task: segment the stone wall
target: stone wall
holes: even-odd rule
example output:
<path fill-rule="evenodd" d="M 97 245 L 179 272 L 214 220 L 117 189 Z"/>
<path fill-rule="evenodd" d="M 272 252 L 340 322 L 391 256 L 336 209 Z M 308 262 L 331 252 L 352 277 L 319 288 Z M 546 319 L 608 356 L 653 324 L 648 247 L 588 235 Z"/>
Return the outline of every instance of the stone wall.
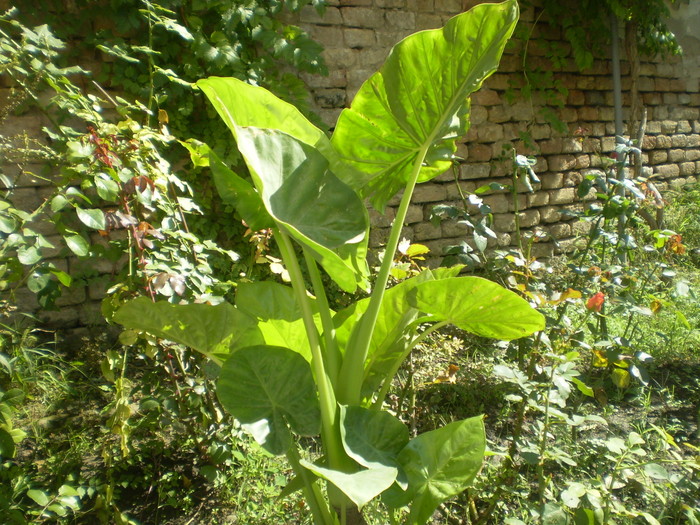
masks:
<path fill-rule="evenodd" d="M 609 58 L 598 59 L 591 70 L 580 74 L 571 58 L 554 68 L 541 46 L 537 45 L 538 38 L 567 47 L 558 31 L 541 22 L 535 26 L 528 50 L 528 66 L 553 72 L 556 80 L 568 90 L 564 106 L 556 110 L 557 117 L 566 125 L 567 132 L 559 134 L 541 114 L 537 96 L 531 101 L 506 96 L 508 89 L 523 84 L 522 58 L 516 43 L 507 50 L 499 69 L 472 98 L 472 126 L 457 154 L 466 160 L 459 169 L 459 183 L 463 191 L 470 192 L 489 182 L 510 183 L 511 162 L 501 160 L 504 145 L 513 145 L 517 152 L 537 157 L 536 171 L 541 181 L 532 194 L 521 188 L 518 196 L 521 227 L 526 230 L 536 228 L 549 236 L 549 241 L 536 244 L 536 256 L 548 256 L 568 249 L 577 235 L 585 231 L 586 224 L 569 219 L 562 212 L 584 206 L 576 196 L 576 186 L 589 170 L 600 169 L 603 158 L 615 150 L 612 65 Z M 329 77 L 306 76 L 317 110 L 331 127 L 342 108 L 349 104 L 361 84 L 380 66 L 392 45 L 414 31 L 439 27 L 450 17 L 481 2 L 453 0 L 333 0 L 322 18 L 311 8 L 306 8 L 300 18 L 301 25 L 323 44 L 330 72 Z M 700 169 L 700 94 L 698 75 L 688 74 L 697 62 L 687 55 L 683 60 L 659 58 L 642 62 L 637 88 L 648 113 L 643 160 L 652 170 L 654 183 L 661 190 L 696 180 Z M 436 228 L 427 221 L 435 204 L 460 204 L 459 192 L 452 173 L 447 173 L 431 182 L 418 186 L 407 222 L 406 237 L 430 247 L 433 255 L 439 255 L 443 247 L 464 240 L 468 233 L 466 228 L 447 222 Z M 486 193 L 485 200 L 493 210 L 498 247 L 512 245 L 515 226 L 513 200 L 506 191 Z M 376 226 L 372 240 L 375 247 L 385 240 L 394 208 L 389 208 L 386 217 L 372 216 Z M 623 105 L 628 106 L 631 83 L 629 63 L 622 60 Z M 526 148 L 518 135 L 526 130 L 534 141 L 536 148 Z M 532 24 L 537 13 L 532 7 L 522 12 L 521 19 Z"/>

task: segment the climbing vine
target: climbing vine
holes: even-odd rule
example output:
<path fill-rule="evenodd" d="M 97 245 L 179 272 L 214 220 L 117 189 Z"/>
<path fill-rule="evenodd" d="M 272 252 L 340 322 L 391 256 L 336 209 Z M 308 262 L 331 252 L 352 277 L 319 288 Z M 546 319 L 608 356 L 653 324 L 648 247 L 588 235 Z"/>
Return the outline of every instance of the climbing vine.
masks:
<path fill-rule="evenodd" d="M 508 89 L 507 95 L 511 100 L 518 98 L 532 101 L 535 94 L 543 103 L 537 112 L 559 134 L 568 134 L 569 128 L 557 117 L 557 110 L 565 105 L 569 92 L 555 73 L 564 70 L 568 61 L 573 60 L 577 69 L 582 73 L 592 68 L 596 59 L 607 54 L 611 46 L 613 31 L 611 25 L 613 19 L 617 20 L 619 31 L 624 40 L 621 46 L 630 65 L 631 87 L 630 129 L 633 130 L 640 111 L 635 81 L 638 77 L 640 56 L 673 55 L 681 54 L 682 50 L 675 36 L 667 26 L 666 21 L 670 15 L 669 6 L 679 4 L 689 0 L 570 0 L 522 0 L 522 6 L 535 9 L 534 23 L 523 23 L 516 32 L 516 37 L 521 41 L 523 82 Z M 530 52 L 533 46 L 537 46 L 549 65 L 543 67 L 542 62 L 531 60 Z M 528 145 L 533 146 L 531 137 L 525 132 L 520 136 Z M 542 27 L 548 27 L 550 31 L 542 31 Z M 533 121 L 537 113 L 533 110 Z"/>

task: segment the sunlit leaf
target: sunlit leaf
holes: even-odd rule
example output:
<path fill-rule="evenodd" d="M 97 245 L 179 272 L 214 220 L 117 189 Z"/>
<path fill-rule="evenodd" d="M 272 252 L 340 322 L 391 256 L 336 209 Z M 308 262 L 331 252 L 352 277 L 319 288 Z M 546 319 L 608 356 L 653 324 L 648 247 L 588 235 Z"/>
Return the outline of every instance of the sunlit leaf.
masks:
<path fill-rule="evenodd" d="M 320 413 L 314 380 L 309 365 L 298 353 L 286 348 L 261 345 L 239 349 L 224 362 L 217 383 L 217 394 L 222 404 L 267 451 L 277 455 L 286 453 L 291 443 L 290 428 L 299 435 L 314 436 L 320 431 Z"/>
<path fill-rule="evenodd" d="M 478 89 L 486 78 L 496 70 L 503 50 L 515 27 L 518 17 L 518 8 L 516 0 L 509 0 L 500 4 L 483 4 L 450 19 L 444 28 L 416 33 L 403 40 L 394 47 L 381 69 L 362 85 L 350 108 L 342 111 L 331 141 L 345 161 L 362 173 L 361 177 L 345 178 L 343 173 L 337 174 L 349 185 L 360 190 L 363 196 L 371 196 L 373 206 L 380 210 L 400 189 L 404 188 L 416 163 L 420 166 L 419 182 L 427 181 L 442 173 L 451 166 L 456 148 L 455 139 L 468 131 L 469 95 Z"/>

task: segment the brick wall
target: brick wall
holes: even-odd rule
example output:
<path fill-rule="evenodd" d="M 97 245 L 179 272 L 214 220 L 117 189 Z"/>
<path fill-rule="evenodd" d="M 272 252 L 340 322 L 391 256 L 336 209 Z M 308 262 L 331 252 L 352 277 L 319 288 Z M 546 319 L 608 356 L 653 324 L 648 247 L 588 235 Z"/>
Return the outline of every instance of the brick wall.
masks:
<path fill-rule="evenodd" d="M 546 256 L 569 249 L 576 235 L 583 233 L 586 225 L 567 218 L 563 211 L 583 207 L 574 188 L 590 170 L 600 169 L 602 158 L 615 150 L 612 68 L 610 58 L 598 59 L 590 71 L 580 74 L 571 58 L 555 69 L 535 41 L 539 38 L 567 46 L 556 30 L 541 23 L 536 26 L 528 50 L 529 67 L 553 71 L 555 79 L 568 90 L 564 106 L 555 113 L 569 130 L 559 134 L 539 113 L 538 100 L 508 99 L 505 95 L 509 87 L 523 85 L 522 58 L 512 47 L 503 58 L 499 70 L 472 99 L 472 126 L 457 153 L 466 160 L 459 168 L 459 185 L 467 193 L 489 182 L 510 183 L 511 163 L 501 160 L 503 146 L 510 143 L 520 153 L 537 156 L 536 172 L 541 180 L 532 193 L 521 187 L 518 204 L 521 227 L 527 230 L 535 227 L 550 236 L 550 241 L 536 245 L 536 255 Z M 439 27 L 450 17 L 481 2 L 471 0 L 333 0 L 322 18 L 310 6 L 302 12 L 299 23 L 323 44 L 330 72 L 328 77 L 306 76 L 317 110 L 327 124 L 332 126 L 342 108 L 349 104 L 363 81 L 380 66 L 392 45 L 414 31 Z M 697 76 L 688 73 L 688 56 L 683 59 L 660 59 L 642 61 L 638 89 L 648 114 L 643 158 L 660 190 L 697 180 L 700 167 L 700 93 Z M 452 173 L 447 173 L 431 182 L 418 186 L 407 221 L 406 237 L 429 246 L 434 255 L 439 255 L 443 247 L 465 239 L 467 229 L 448 222 L 434 228 L 428 221 L 433 205 L 447 203 L 459 205 L 459 192 Z M 486 193 L 485 201 L 492 207 L 498 238 L 492 245 L 506 246 L 514 244 L 512 233 L 515 228 L 512 199 L 507 192 Z M 372 241 L 375 246 L 384 242 L 395 208 L 389 207 L 386 218 L 373 214 L 375 226 Z M 631 82 L 628 63 L 622 60 L 624 106 L 628 107 Z M 520 132 L 528 130 L 537 147 L 529 150 L 518 138 Z M 531 8 L 522 13 L 521 20 L 532 23 L 536 12 Z"/>
<path fill-rule="evenodd" d="M 570 59 L 552 72 L 568 91 L 566 103 L 557 113 L 569 130 L 559 134 L 538 113 L 538 101 L 506 100 L 506 89 L 522 82 L 521 58 L 511 50 L 503 58 L 501 68 L 472 99 L 472 126 L 457 153 L 466 160 L 459 168 L 459 184 L 466 193 L 490 182 L 510 183 L 510 164 L 500 159 L 504 143 L 515 146 L 518 152 L 537 155 L 536 171 L 541 181 L 530 194 L 522 187 L 517 198 L 521 225 L 525 230 L 537 227 L 552 238 L 536 245 L 536 255 L 546 256 L 569 248 L 576 235 L 584 232 L 585 224 L 570 219 L 562 212 L 583 207 L 574 188 L 588 171 L 601 168 L 601 158 L 615 150 L 611 60 L 599 59 L 591 70 L 581 75 Z M 362 82 L 382 64 L 392 45 L 416 30 L 440 27 L 452 16 L 480 2 L 472 0 L 331 0 L 323 18 L 310 7 L 304 8 L 297 21 L 327 48 L 324 53 L 331 73 L 326 77 L 306 75 L 316 110 L 329 126 L 333 124 L 342 108 L 349 104 Z M 643 156 L 661 190 L 696 180 L 700 169 L 700 61 L 687 56 L 682 60 L 651 60 L 642 63 L 638 88 L 649 114 Z M 440 255 L 443 246 L 463 241 L 468 233 L 465 228 L 448 221 L 435 228 L 427 221 L 434 204 L 459 204 L 459 192 L 451 172 L 432 181 L 418 186 L 407 219 L 406 237 L 429 246 L 434 255 Z M 113 268 L 104 265 L 90 270 L 105 277 L 88 288 L 76 288 L 60 300 L 61 311 L 41 313 L 43 319 L 62 327 L 99 321 L 99 298 Z M 5 157 L 0 160 L 0 170 L 17 182 L 15 202 L 32 210 L 49 194 L 48 183 L 38 176 L 43 167 L 37 164 L 17 166 Z M 500 246 L 512 245 L 515 225 L 511 195 L 494 191 L 484 197 L 493 210 L 498 239 L 492 244 Z M 1 133 L 6 136 L 22 133 L 42 141 L 42 116 L 25 115 L 3 122 Z M 374 247 L 384 243 L 396 207 L 389 206 L 385 217 L 372 212 L 375 228 L 371 236 Z M 529 49 L 530 65 L 551 68 L 540 47 L 531 42 Z M 24 311 L 36 311 L 38 306 L 32 293 L 23 290 L 18 297 L 18 306 Z M 58 268 L 73 271 L 81 262 L 65 258 L 57 249 L 51 253 Z M 561 40 L 557 32 L 540 23 L 533 34 L 556 43 Z M 537 147 L 530 151 L 518 140 L 519 132 L 528 129 Z M 623 91 L 630 89 L 629 65 L 623 61 Z M 531 9 L 522 13 L 521 19 L 532 22 L 536 13 Z M 0 105 L 7 94 L 7 86 L 0 85 Z"/>

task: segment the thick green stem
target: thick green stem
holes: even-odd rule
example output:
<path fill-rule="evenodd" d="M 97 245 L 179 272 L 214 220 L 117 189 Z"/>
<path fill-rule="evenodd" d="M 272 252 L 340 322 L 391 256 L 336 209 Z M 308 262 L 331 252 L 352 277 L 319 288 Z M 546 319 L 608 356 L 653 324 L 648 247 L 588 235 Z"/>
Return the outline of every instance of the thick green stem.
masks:
<path fill-rule="evenodd" d="M 294 442 L 287 452 L 287 458 L 296 476 L 300 477 L 304 483 L 304 491 L 307 503 L 313 515 L 314 523 L 324 525 L 334 525 L 335 522 L 315 480 L 312 478 L 311 473 L 300 464 L 299 453 Z"/>
<path fill-rule="evenodd" d="M 318 335 L 308 294 L 304 284 L 304 279 L 290 239 L 286 233 L 276 228 L 274 235 L 277 240 L 283 260 L 291 278 L 292 286 L 302 311 L 302 315 L 312 356 L 311 363 L 318 389 L 322 424 L 322 435 L 324 448 L 331 468 L 336 468 L 344 463 L 345 456 L 337 429 L 337 405 L 334 392 L 326 371 Z"/>
<path fill-rule="evenodd" d="M 332 385 L 336 384 L 337 379 L 340 368 L 340 364 L 341 356 L 337 345 L 335 331 L 330 309 L 318 266 L 315 260 L 308 249 L 304 247 L 304 255 L 312 285 L 317 302 L 323 328 L 323 334 L 325 345 L 325 350 L 324 355 L 325 359 L 326 371 Z"/>
<path fill-rule="evenodd" d="M 450 323 L 446 321 L 437 323 L 427 329 L 419 336 L 414 339 L 408 346 L 403 354 L 395 361 L 390 373 L 386 377 L 381 389 L 376 398 L 373 404 L 373 409 L 381 409 L 384 401 L 394 378 L 399 368 L 409 354 L 415 346 L 427 338 L 427 336 Z"/>
<path fill-rule="evenodd" d="M 338 389 L 338 399 L 341 403 L 349 405 L 358 405 L 361 400 L 361 386 L 365 361 L 369 350 L 370 344 L 389 277 L 394 255 L 397 249 L 413 192 L 425 157 L 432 141 L 426 141 L 425 145 L 419 150 L 411 173 L 394 220 L 386 247 L 383 260 L 377 277 L 367 310 L 353 331 L 340 374 Z"/>

